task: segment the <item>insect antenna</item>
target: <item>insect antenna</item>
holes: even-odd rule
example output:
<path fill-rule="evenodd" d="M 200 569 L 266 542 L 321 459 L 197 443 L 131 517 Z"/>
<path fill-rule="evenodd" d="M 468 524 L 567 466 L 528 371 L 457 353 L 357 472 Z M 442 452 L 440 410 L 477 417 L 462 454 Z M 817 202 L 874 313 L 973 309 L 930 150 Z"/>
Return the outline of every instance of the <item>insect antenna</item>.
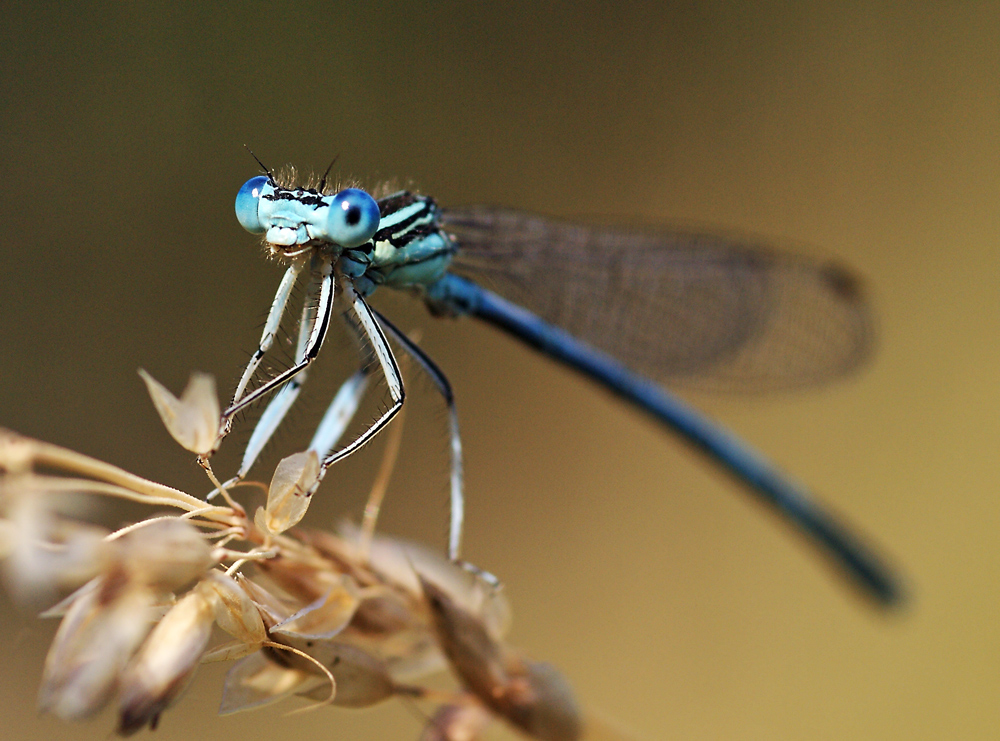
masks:
<path fill-rule="evenodd" d="M 324 173 L 319 183 L 317 188 L 318 192 L 323 193 L 326 183 L 327 176 L 328 176 L 334 165 L 339 158 L 339 153 L 333 159 L 328 167 Z"/>
<path fill-rule="evenodd" d="M 279 187 L 270 169 L 264 165 L 258 157 L 249 149 L 248 145 L 244 144 L 246 149 L 260 166 L 266 174 L 271 185 L 275 187 Z"/>

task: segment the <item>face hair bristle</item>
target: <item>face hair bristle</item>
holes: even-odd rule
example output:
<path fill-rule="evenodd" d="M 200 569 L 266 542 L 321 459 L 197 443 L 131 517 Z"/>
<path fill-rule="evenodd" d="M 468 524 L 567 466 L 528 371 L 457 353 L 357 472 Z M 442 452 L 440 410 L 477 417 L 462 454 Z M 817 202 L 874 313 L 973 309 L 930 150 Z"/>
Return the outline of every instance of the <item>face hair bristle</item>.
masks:
<path fill-rule="evenodd" d="M 402 189 L 399 185 L 398 181 L 394 179 L 390 179 L 377 183 L 368 193 L 377 200 L 384 198 L 389 195 L 397 192 Z"/>
<path fill-rule="evenodd" d="M 281 188 L 290 189 L 301 187 L 296 169 L 293 165 L 286 165 L 274 174 L 274 179 Z"/>
<path fill-rule="evenodd" d="M 287 189 L 302 189 L 318 191 L 323 195 L 332 195 L 350 187 L 365 189 L 358 179 L 338 177 L 331 180 L 327 175 L 321 177 L 312 172 L 303 179 L 293 165 L 287 165 L 275 173 L 274 177 L 279 187 Z"/>

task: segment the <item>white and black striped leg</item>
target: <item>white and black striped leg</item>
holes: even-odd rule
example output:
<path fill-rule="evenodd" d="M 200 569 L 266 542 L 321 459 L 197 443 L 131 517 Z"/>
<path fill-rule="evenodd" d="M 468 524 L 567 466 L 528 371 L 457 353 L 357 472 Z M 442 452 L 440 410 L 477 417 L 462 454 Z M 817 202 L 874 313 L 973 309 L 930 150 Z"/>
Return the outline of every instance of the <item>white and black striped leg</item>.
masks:
<path fill-rule="evenodd" d="M 451 386 L 446 376 L 427 354 L 379 312 L 374 311 L 375 316 L 386 331 L 418 364 L 429 376 L 438 390 L 447 406 L 449 418 L 451 465 L 450 488 L 450 517 L 448 547 L 448 556 L 453 561 L 459 561 L 464 517 L 464 481 L 462 447 L 459 431 L 457 410 Z"/>
<path fill-rule="evenodd" d="M 369 375 L 367 369 L 360 369 L 345 381 L 341 386 L 324 415 L 307 449 L 315 451 L 320 460 L 325 460 L 330 454 L 354 416 L 367 387 Z"/>
<path fill-rule="evenodd" d="M 329 455 L 353 418 L 366 389 L 369 375 L 366 370 L 361 369 L 348 378 L 341 386 L 324 415 L 307 449 L 315 451 L 320 460 Z M 295 400 L 304 381 L 305 370 L 278 392 L 269 404 L 254 430 L 245 451 L 240 468 L 236 474 L 222 485 L 227 489 L 243 480 Z M 216 489 L 206 498 L 210 501 L 219 493 Z M 321 470 L 320 481 L 325 471 Z"/>
<path fill-rule="evenodd" d="M 222 415 L 222 424 L 225 429 L 235 414 L 300 374 L 310 365 L 319 352 L 331 322 L 334 300 L 334 281 L 331 261 L 324 260 L 311 276 L 307 294 L 307 301 L 302 320 L 295 364 L 233 403 Z M 270 404 L 258 426 L 259 428 L 267 416 L 272 434 L 295 399 L 301 378 L 295 389 L 286 393 L 281 404 Z M 308 298 L 313 295 L 318 296 L 314 306 Z M 274 413 L 270 414 L 273 405 Z"/>
<path fill-rule="evenodd" d="M 324 471 L 334 463 L 352 454 L 362 447 L 384 428 L 398 412 L 404 403 L 405 393 L 401 374 L 388 342 L 371 309 L 346 277 L 341 286 L 358 322 L 359 333 L 370 347 L 380 366 L 387 383 L 392 401 L 388 409 L 360 435 L 347 445 L 331 453 L 324 458 L 321 466 Z M 315 491 L 319 484 L 318 480 L 311 491 Z"/>
<path fill-rule="evenodd" d="M 358 344 L 359 353 L 363 356 L 362 367 L 343 383 L 325 413 L 307 449 L 315 451 L 321 461 L 332 455 L 335 446 L 339 441 L 353 417 L 368 386 L 368 381 L 378 362 L 371 343 L 359 324 L 351 314 L 345 312 L 342 317 Z M 317 480 L 311 488 L 309 493 L 314 493 L 325 476 L 328 466 L 323 465 L 320 469 Z"/>
<path fill-rule="evenodd" d="M 275 394 L 258 421 L 245 450 L 242 463 L 233 481 L 241 480 L 247 473 L 282 421 L 297 398 L 302 387 L 307 379 L 307 369 L 303 369 Z M 313 295 L 307 291 L 306 299 L 303 307 L 296 347 L 295 357 L 298 362 L 304 362 L 308 356 L 308 348 L 319 313 L 319 300 L 313 301 Z M 322 292 L 322 284 L 316 287 Z"/>
<path fill-rule="evenodd" d="M 306 372 L 302 371 L 298 376 L 294 378 L 278 391 L 269 403 L 257 423 L 246 446 L 240 466 L 236 474 L 221 486 L 228 489 L 243 480 L 295 401 L 305 380 Z M 211 501 L 219 492 L 215 490 L 208 495 L 207 500 Z"/>
<path fill-rule="evenodd" d="M 285 373 L 292 373 L 298 367 L 298 372 L 275 394 L 258 421 L 245 448 L 241 464 L 236 474 L 222 485 L 227 488 L 239 482 L 245 477 L 297 398 L 307 376 L 306 368 L 319 351 L 327 329 L 320 326 L 325 322 L 328 327 L 334 297 L 330 294 L 328 305 L 323 296 L 334 289 L 332 279 L 320 269 L 310 279 L 301 318 L 295 355 L 298 364 Z M 233 403 L 237 411 L 253 399 L 245 396 L 238 404 Z M 259 398 L 261 393 L 267 393 L 263 386 L 253 392 L 253 398 Z M 223 419 L 227 422 L 231 420 L 232 408 L 226 412 Z M 211 500 L 219 492 L 215 489 L 206 499 Z M 279 378 L 272 379 L 272 384 L 280 383 Z"/>
<path fill-rule="evenodd" d="M 273 344 L 276 335 L 293 287 L 304 264 L 304 260 L 296 260 L 286 271 L 280 283 L 267 317 L 260 342 L 243 373 L 230 403 L 230 407 L 235 406 L 241 399 L 251 379 L 258 368 L 264 356 Z M 231 430 L 232 422 L 232 415 L 223 415 L 220 421 L 220 429 L 209 456 L 215 453 Z"/>
<path fill-rule="evenodd" d="M 338 442 L 353 418 L 367 387 L 369 373 L 364 369 L 360 369 L 345 381 L 341 386 L 324 415 L 307 449 L 315 451 L 321 461 L 331 454 L 334 445 Z M 254 432 L 245 454 L 243 463 L 237 475 L 223 485 L 227 488 L 240 481 L 252 465 L 253 461 L 249 459 L 254 442 L 268 413 L 278 404 L 280 396 L 286 394 L 294 387 L 296 396 L 300 387 L 301 374 L 282 389 L 269 406 Z M 309 489 L 310 496 L 315 492 L 325 475 L 326 467 L 321 467 L 317 479 Z M 266 442 L 265 438 L 253 452 L 254 460 Z M 290 400 L 286 407 L 280 412 L 282 416 L 292 404 Z M 266 433 L 268 438 L 274 432 L 272 428 Z M 217 492 L 212 492 L 207 499 L 211 499 Z M 275 429 L 280 418 L 274 425 Z"/>
<path fill-rule="evenodd" d="M 297 260 L 288 267 L 280 283 L 269 312 L 258 348 L 251 358 L 239 382 L 232 398 L 231 405 L 240 400 L 265 354 L 272 346 L 293 287 L 305 263 L 305 260 Z"/>

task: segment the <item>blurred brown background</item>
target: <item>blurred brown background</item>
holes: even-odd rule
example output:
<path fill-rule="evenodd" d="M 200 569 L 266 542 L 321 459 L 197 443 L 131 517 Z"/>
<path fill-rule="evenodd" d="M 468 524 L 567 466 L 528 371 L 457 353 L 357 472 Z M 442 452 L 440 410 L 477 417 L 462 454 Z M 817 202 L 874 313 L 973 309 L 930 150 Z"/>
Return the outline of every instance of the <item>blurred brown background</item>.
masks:
<path fill-rule="evenodd" d="M 761 448 L 877 541 L 908 576 L 914 599 L 902 614 L 878 615 L 832 578 L 824 565 L 726 479 L 648 422 L 564 371 L 473 322 L 436 322 L 404 298 L 383 297 L 379 304 L 405 328 L 423 327 L 423 345 L 449 374 L 458 394 L 468 459 L 467 557 L 503 577 L 515 612 L 513 642 L 563 668 L 588 710 L 625 723 L 641 738 L 994 738 L 1000 716 L 998 451 L 1000 290 L 1000 11 L 996 3 L 916 4 L 896 10 L 832 3 L 667 8 L 600 3 L 544 9 L 535 4 L 268 4 L 204 10 L 190 5 L 6 6 L 0 24 L 2 180 L 0 424 L 109 460 L 141 474 L 198 492 L 207 486 L 190 457 L 167 440 L 135 372 L 140 365 L 178 391 L 193 368 L 213 372 L 227 394 L 255 340 L 281 273 L 233 218 L 233 197 L 257 168 L 242 147 L 248 143 L 266 163 L 322 170 L 337 153 L 340 173 L 410 182 L 445 204 L 491 202 L 567 216 L 596 214 L 640 221 L 711 224 L 768 235 L 846 260 L 868 278 L 879 308 L 881 347 L 874 364 L 859 376 L 817 391 L 765 397 L 686 397 Z M 167 713 L 157 738 L 416 738 L 421 721 L 397 703 L 365 713 L 326 711 L 285 718 L 281 708 L 217 720 L 221 671 L 203 671 L 181 705 Z M 18 613 L 4 599 L 0 691 L 6 739 L 107 738 L 111 717 L 74 727 L 34 714 L 34 695 L 52 625 Z M 426 389 L 407 419 L 407 442 L 385 511 L 384 530 L 442 544 L 446 516 L 441 445 L 424 439 L 441 430 Z M 358 511 L 380 453 L 378 444 L 331 475 L 309 517 L 318 526 Z"/>

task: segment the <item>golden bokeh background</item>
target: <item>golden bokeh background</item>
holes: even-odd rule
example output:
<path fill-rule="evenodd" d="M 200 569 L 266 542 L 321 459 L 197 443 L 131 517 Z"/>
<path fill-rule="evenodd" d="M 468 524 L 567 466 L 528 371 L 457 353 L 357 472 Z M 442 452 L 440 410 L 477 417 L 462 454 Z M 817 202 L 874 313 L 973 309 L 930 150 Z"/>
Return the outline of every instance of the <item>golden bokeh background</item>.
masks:
<path fill-rule="evenodd" d="M 438 322 L 403 297 L 377 301 L 404 329 L 423 328 L 423 345 L 449 374 L 461 405 L 468 474 L 466 557 L 503 578 L 516 615 L 512 642 L 563 669 L 588 711 L 633 729 L 638 739 L 995 738 L 1000 720 L 1000 509 L 997 498 L 1000 414 L 1000 7 L 995 3 L 910 4 L 885 8 L 864 4 L 562 5 L 502 4 L 66 4 L 5 6 L 0 25 L 0 141 L 3 148 L 0 307 L 0 424 L 87 453 L 193 492 L 207 488 L 199 469 L 163 433 L 135 371 L 140 365 L 177 390 L 193 368 L 214 372 L 226 394 L 254 343 L 280 274 L 233 219 L 233 196 L 255 169 L 244 142 L 268 163 L 322 170 L 335 155 L 341 173 L 410 183 L 446 204 L 496 203 L 564 216 L 599 215 L 646 223 L 708 224 L 755 233 L 845 259 L 868 279 L 879 310 L 880 350 L 865 373 L 819 390 L 772 397 L 684 395 L 770 455 L 874 539 L 907 576 L 913 599 L 903 611 L 881 615 L 844 588 L 801 542 L 721 475 L 643 417 L 474 321 Z M 280 707 L 218 720 L 221 669 L 202 671 L 184 700 L 165 715 L 157 738 L 416 738 L 421 720 L 399 703 L 360 713 L 332 710 L 288 717 Z M 35 714 L 34 697 L 53 624 L 19 612 L 3 599 L 0 692 L 5 739 L 106 739 L 113 718 L 72 726 Z M 384 530 L 442 544 L 446 515 L 438 415 L 425 385 L 406 421 L 406 446 L 386 505 Z M 382 446 L 375 445 L 330 476 L 309 518 L 317 526 L 358 512 Z"/>

